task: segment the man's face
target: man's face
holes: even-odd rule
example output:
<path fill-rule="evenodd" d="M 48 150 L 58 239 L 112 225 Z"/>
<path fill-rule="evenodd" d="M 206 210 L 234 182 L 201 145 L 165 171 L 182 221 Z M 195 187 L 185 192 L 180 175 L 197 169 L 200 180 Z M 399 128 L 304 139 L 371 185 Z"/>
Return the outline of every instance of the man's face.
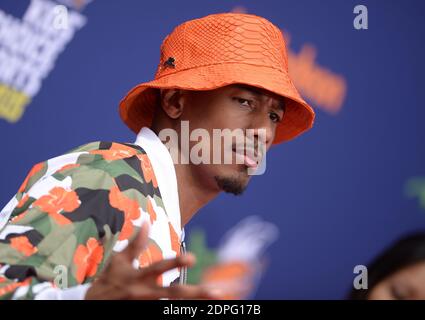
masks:
<path fill-rule="evenodd" d="M 273 142 L 277 126 L 284 116 L 284 103 L 283 98 L 264 90 L 244 85 L 230 85 L 218 89 L 207 91 L 189 91 L 180 120 L 187 120 L 191 131 L 198 128 L 203 128 L 209 133 L 210 141 L 202 141 L 201 144 L 208 144 L 210 159 L 209 164 L 199 164 L 189 163 L 200 179 L 207 179 L 211 182 L 211 186 L 230 193 L 241 194 L 249 182 L 250 176 L 249 169 L 254 170 L 258 164 L 256 160 L 262 158 Z M 214 138 L 214 129 L 220 129 L 222 134 L 219 140 Z M 189 141 L 189 147 L 190 151 L 195 145 L 199 145 L 200 141 Z M 213 156 L 217 157 L 217 149 L 221 152 L 220 162 L 214 161 Z M 230 163 L 225 161 L 226 155 L 232 159 Z"/>

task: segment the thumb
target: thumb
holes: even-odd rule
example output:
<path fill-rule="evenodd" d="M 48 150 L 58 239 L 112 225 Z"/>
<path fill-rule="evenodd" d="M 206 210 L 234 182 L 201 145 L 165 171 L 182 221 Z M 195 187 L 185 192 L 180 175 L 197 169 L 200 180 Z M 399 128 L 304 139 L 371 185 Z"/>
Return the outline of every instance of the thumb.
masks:
<path fill-rule="evenodd" d="M 148 222 L 144 222 L 135 238 L 131 241 L 127 247 L 121 252 L 122 256 L 123 254 L 129 262 L 132 263 L 134 259 L 137 259 L 139 255 L 146 247 L 148 243 L 149 226 Z"/>

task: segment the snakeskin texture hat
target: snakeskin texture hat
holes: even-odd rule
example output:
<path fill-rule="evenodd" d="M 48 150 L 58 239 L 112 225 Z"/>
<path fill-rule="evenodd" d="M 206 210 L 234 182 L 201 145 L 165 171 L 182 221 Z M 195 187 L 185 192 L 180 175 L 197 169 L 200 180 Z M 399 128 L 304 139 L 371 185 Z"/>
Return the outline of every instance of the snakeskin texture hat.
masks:
<path fill-rule="evenodd" d="M 288 72 L 288 61 L 285 42 L 280 29 L 264 18 L 250 14 L 225 13 L 211 15 L 198 19 L 188 21 L 176 27 L 164 40 L 161 46 L 161 53 L 160 60 L 154 80 L 135 86 L 120 102 L 120 115 L 125 124 L 137 134 L 142 127 L 151 125 L 155 108 L 159 103 L 158 89 L 175 88 L 190 90 L 210 90 L 232 84 L 244 84 L 264 89 L 286 98 L 286 109 L 284 117 L 277 127 L 274 144 L 287 141 L 296 137 L 312 127 L 315 115 L 313 110 L 302 98 L 295 87 Z"/>

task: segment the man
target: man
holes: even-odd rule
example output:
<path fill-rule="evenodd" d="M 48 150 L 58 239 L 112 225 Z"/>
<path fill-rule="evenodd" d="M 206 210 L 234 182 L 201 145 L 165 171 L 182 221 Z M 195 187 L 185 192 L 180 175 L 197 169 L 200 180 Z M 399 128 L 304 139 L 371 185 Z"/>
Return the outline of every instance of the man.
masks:
<path fill-rule="evenodd" d="M 185 284 L 185 269 L 195 263 L 193 256 L 184 253 L 182 229 L 196 212 L 222 191 L 240 194 L 248 184 L 251 169 L 255 172 L 267 150 L 273 145 L 290 140 L 312 127 L 315 113 L 300 97 L 289 76 L 285 44 L 280 30 L 266 19 L 252 15 L 227 13 L 213 15 L 182 23 L 163 41 L 159 66 L 154 80 L 134 87 L 120 103 L 120 117 L 137 135 L 135 143 L 93 142 L 34 166 L 16 194 L 0 214 L 0 296 L 6 299 L 104 299 L 216 298 L 224 294 L 204 285 L 190 286 Z M 238 134 L 228 143 L 219 142 L 220 159 L 230 155 L 231 163 L 212 161 L 217 144 L 206 140 L 200 142 L 186 137 L 201 128 L 211 138 L 217 129 L 238 133 L 247 139 L 238 140 Z M 196 143 L 200 143 L 205 161 L 194 161 Z M 173 132 L 179 143 L 172 143 Z M 161 141 L 160 136 L 167 136 L 169 141 Z"/>

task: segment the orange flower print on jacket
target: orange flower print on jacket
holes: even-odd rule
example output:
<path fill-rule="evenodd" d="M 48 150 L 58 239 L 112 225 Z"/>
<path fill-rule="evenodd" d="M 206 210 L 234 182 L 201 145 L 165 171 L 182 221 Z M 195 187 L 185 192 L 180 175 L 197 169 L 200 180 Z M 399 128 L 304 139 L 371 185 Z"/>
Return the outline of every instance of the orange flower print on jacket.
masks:
<path fill-rule="evenodd" d="M 63 211 L 68 212 L 72 212 L 80 206 L 80 201 L 76 192 L 72 190 L 67 190 L 61 187 L 55 187 L 50 190 L 48 194 L 42 196 L 33 203 L 33 207 L 39 207 L 43 211 L 50 215 L 54 219 L 57 224 L 62 225 L 66 225 L 72 222 L 61 214 Z"/>
<path fill-rule="evenodd" d="M 147 249 L 137 254 L 137 259 L 142 268 L 167 258 L 173 258 L 179 249 L 177 235 L 180 237 L 180 230 L 175 227 L 172 231 L 169 221 L 160 188 L 159 173 L 153 171 L 156 167 L 153 157 L 149 161 L 142 146 L 130 144 L 123 144 L 106 141 L 98 141 L 81 146 L 63 155 L 34 166 L 22 188 L 23 192 L 14 195 L 11 225 L 16 228 L 16 233 L 8 233 L 0 242 L 0 271 L 5 271 L 7 265 L 7 277 L 0 272 L 0 299 L 34 299 L 46 289 L 58 287 L 53 284 L 56 276 L 54 270 L 57 265 L 64 266 L 68 272 L 70 286 L 95 281 L 101 273 L 104 265 L 112 255 L 127 244 L 125 240 L 133 239 L 142 222 L 152 224 L 152 230 Z M 178 276 L 178 268 L 155 279 L 152 281 L 162 286 L 172 284 Z M 69 240 L 64 246 L 58 238 Z M 106 160 L 120 158 L 113 161 Z"/>
<path fill-rule="evenodd" d="M 10 241 L 10 246 L 24 255 L 28 257 L 37 252 L 37 248 L 32 245 L 29 240 L 26 236 L 19 236 L 12 238 Z"/>
<path fill-rule="evenodd" d="M 21 220 L 25 218 L 28 213 L 28 210 L 27 210 L 22 213 L 16 216 L 11 219 L 11 222 L 15 223 L 20 221 Z"/>
<path fill-rule="evenodd" d="M 138 261 L 139 259 L 139 267 L 142 268 L 146 267 L 150 265 L 163 259 L 162 251 L 161 250 L 155 242 L 151 241 L 150 242 L 147 248 L 140 255 Z M 157 279 L 157 284 L 160 286 L 164 285 L 163 284 L 163 279 L 161 274 Z"/>
<path fill-rule="evenodd" d="M 141 162 L 141 166 L 144 178 L 147 183 L 153 182 L 152 183 L 153 187 L 157 189 L 158 185 L 157 180 L 155 175 L 150 161 L 147 155 L 148 154 L 140 154 L 136 156 L 138 157 L 138 158 Z"/>
<path fill-rule="evenodd" d="M 27 193 L 19 202 L 16 207 L 19 208 L 20 208 L 26 203 L 29 198 L 29 196 Z"/>
<path fill-rule="evenodd" d="M 76 164 L 69 164 L 65 165 L 58 170 L 57 171 L 57 172 L 61 172 L 67 170 L 80 167 L 80 164 L 78 163 L 74 163 Z"/>
<path fill-rule="evenodd" d="M 33 166 L 29 173 L 20 187 L 18 191 L 18 193 L 24 192 L 31 177 L 32 177 L 38 172 L 43 169 L 44 165 L 44 163 L 42 162 Z"/>
<path fill-rule="evenodd" d="M 122 144 L 114 143 L 113 142 L 111 146 L 109 149 L 103 150 L 94 150 L 90 151 L 90 154 L 97 154 L 102 155 L 105 160 L 110 161 L 128 158 L 133 156 L 137 154 L 137 150 L 135 149 Z"/>
<path fill-rule="evenodd" d="M 80 244 L 77 248 L 75 252 L 73 261 L 76 266 L 76 279 L 78 283 L 82 284 L 86 277 L 91 277 L 95 275 L 97 271 L 98 267 L 101 262 L 103 258 L 104 249 L 97 239 L 90 237 L 87 242 L 86 245 Z"/>
<path fill-rule="evenodd" d="M 151 201 L 149 197 L 147 199 L 147 211 L 150 217 L 150 223 L 152 224 L 156 221 L 157 217 L 156 212 L 155 212 Z"/>
<path fill-rule="evenodd" d="M 124 222 L 118 240 L 125 240 L 129 238 L 132 234 L 134 229 L 132 221 L 137 219 L 140 217 L 140 213 L 139 206 L 138 202 L 127 197 L 119 190 L 118 185 L 111 188 L 109 195 L 109 201 L 111 206 L 123 212 L 124 214 Z"/>
<path fill-rule="evenodd" d="M 175 250 L 176 255 L 178 256 L 180 253 L 180 245 L 179 238 L 174 228 L 170 222 L 168 223 L 169 227 L 171 243 L 171 247 L 174 252 Z"/>
<path fill-rule="evenodd" d="M 19 202 L 16 206 L 16 208 L 20 208 L 29 200 L 29 196 L 27 193 Z M 25 211 L 20 214 L 14 217 L 13 217 L 11 221 L 16 222 L 17 222 L 25 217 L 28 212 L 29 211 Z"/>
<path fill-rule="evenodd" d="M 5 286 L 5 287 L 0 288 L 0 296 L 4 295 L 9 292 L 13 291 L 18 288 L 24 286 L 29 285 L 31 281 L 31 279 L 29 278 L 21 282 L 14 282 Z M 7 282 L 5 281 L 0 281 L 0 283 L 3 282 Z M 3 279 L 5 279 L 4 277 Z"/>

